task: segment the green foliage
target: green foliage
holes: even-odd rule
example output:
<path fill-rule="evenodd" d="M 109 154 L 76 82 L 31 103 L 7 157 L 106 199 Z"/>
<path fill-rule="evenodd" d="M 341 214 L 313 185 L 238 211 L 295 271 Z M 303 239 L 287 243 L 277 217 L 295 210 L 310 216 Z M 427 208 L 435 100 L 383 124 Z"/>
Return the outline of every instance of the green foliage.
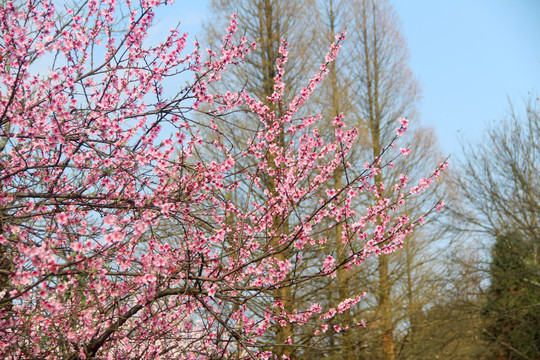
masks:
<path fill-rule="evenodd" d="M 484 333 L 486 339 L 492 344 L 491 349 L 490 359 L 540 359 L 540 284 L 538 280 L 539 267 L 537 254 L 532 240 L 526 239 L 518 232 L 509 232 L 497 238 L 492 250 L 492 261 L 490 267 L 491 284 L 488 291 L 482 314 L 486 319 L 486 327 Z"/>

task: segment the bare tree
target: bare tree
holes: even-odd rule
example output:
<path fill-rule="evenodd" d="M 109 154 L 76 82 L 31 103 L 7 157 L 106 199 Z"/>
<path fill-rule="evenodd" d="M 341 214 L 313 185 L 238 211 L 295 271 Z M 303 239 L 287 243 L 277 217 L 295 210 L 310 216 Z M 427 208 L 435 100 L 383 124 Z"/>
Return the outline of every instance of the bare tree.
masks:
<path fill-rule="evenodd" d="M 523 111 L 517 111 L 511 102 L 508 115 L 503 121 L 497 122 L 488 128 L 484 139 L 478 144 L 470 144 L 464 148 L 464 158 L 460 164 L 461 170 L 455 180 L 455 184 L 460 190 L 459 196 L 463 199 L 462 204 L 454 213 L 461 221 L 462 226 L 456 230 L 471 230 L 475 232 L 487 234 L 492 238 L 502 235 L 510 229 L 522 232 L 531 240 L 531 245 L 538 251 L 539 238 L 538 227 L 540 220 L 540 179 L 538 175 L 540 170 L 540 117 L 539 100 L 532 98 L 527 100 Z"/>
<path fill-rule="evenodd" d="M 454 185 L 458 190 L 455 195 L 461 200 L 452 212 L 454 220 L 453 228 L 457 233 L 475 240 L 466 244 L 470 249 L 485 254 L 485 258 L 491 258 L 491 262 L 483 261 L 484 281 L 490 285 L 486 292 L 483 310 L 487 322 L 481 332 L 491 344 L 492 350 L 488 351 L 507 358 L 525 359 L 538 357 L 540 347 L 525 339 L 537 338 L 537 330 L 540 319 L 540 310 L 537 296 L 540 285 L 537 280 L 540 276 L 540 233 L 539 229 L 540 215 L 540 101 L 531 94 L 520 109 L 509 103 L 509 111 L 505 118 L 489 126 L 481 142 L 465 145 L 459 173 L 454 179 Z M 477 304 L 479 313 L 482 304 Z"/>
<path fill-rule="evenodd" d="M 314 20 L 308 16 L 301 16 L 309 6 L 310 2 L 296 0 L 292 1 L 268 0 L 246 1 L 241 0 L 231 1 L 215 0 L 211 2 L 211 19 L 206 23 L 207 37 L 210 43 L 214 42 L 222 25 L 232 13 L 236 13 L 239 20 L 240 31 L 250 40 L 257 41 L 257 49 L 245 60 L 246 64 L 241 70 L 231 69 L 230 74 L 221 84 L 229 89 L 243 88 L 269 107 L 278 117 L 283 115 L 286 110 L 283 106 L 295 96 L 308 78 L 317 69 L 313 67 L 314 49 L 308 45 L 315 39 Z M 229 131 L 222 135 L 228 138 L 233 148 L 250 140 L 260 124 L 260 120 L 239 115 L 237 123 L 230 126 Z M 283 81 L 287 85 L 282 102 L 275 103 L 269 100 L 275 89 L 275 79 L 277 74 L 276 61 L 281 55 L 279 50 L 285 39 L 293 45 L 287 48 L 289 54 Z M 265 180 L 263 188 L 257 192 L 248 184 L 238 188 L 236 202 L 247 202 L 247 198 L 242 193 L 246 188 L 251 195 L 264 197 L 265 190 L 274 195 L 277 191 L 277 179 L 268 176 Z M 276 326 L 276 343 L 281 344 L 276 352 L 290 356 L 294 349 L 286 344 L 293 333 L 292 324 L 285 326 Z M 282 287 L 274 291 L 274 300 L 282 303 L 286 312 L 291 311 L 296 289 L 289 287 Z M 275 229 L 274 247 L 279 247 L 280 236 L 288 234 L 291 224 L 289 217 L 282 218 L 276 217 L 273 221 Z M 282 131 L 279 137 L 273 140 L 279 147 L 286 147 L 286 134 Z M 280 261 L 292 257 L 291 250 L 280 252 Z M 275 154 L 267 154 L 266 162 L 274 167 Z M 259 165 L 255 162 L 243 164 L 247 168 Z"/>
<path fill-rule="evenodd" d="M 350 12 L 355 14 L 353 36 L 355 63 L 353 70 L 355 79 L 355 104 L 360 114 L 360 118 L 366 123 L 369 133 L 367 140 L 370 144 L 373 158 L 377 158 L 393 134 L 396 122 L 399 117 L 414 115 L 415 106 L 419 96 L 419 89 L 407 64 L 408 55 L 404 40 L 399 33 L 399 23 L 391 5 L 386 1 L 361 0 L 350 2 Z M 380 317 L 381 341 L 383 357 L 389 360 L 395 359 L 391 294 L 391 283 L 389 271 L 389 258 L 379 256 L 378 273 L 378 312 Z M 375 183 L 383 182 L 383 174 L 379 174 L 375 179 Z"/>
<path fill-rule="evenodd" d="M 346 28 L 350 35 L 345 49 L 346 57 L 330 68 L 324 92 L 317 98 L 327 111 L 337 114 L 341 112 L 346 113 L 346 122 L 361 129 L 362 143 L 346 160 L 354 166 L 361 167 L 357 159 L 366 157 L 377 158 L 392 137 L 399 117 L 415 116 L 415 106 L 419 96 L 419 89 L 407 64 L 408 58 L 404 40 L 399 33 L 399 23 L 390 5 L 384 1 L 355 1 L 351 2 L 327 1 L 319 8 L 321 21 L 330 35 L 341 27 Z M 354 323 L 360 319 L 368 320 L 368 329 L 350 329 L 342 333 L 328 332 L 324 355 L 347 359 L 370 358 L 395 358 L 394 332 L 399 333 L 400 349 L 413 343 L 413 323 L 413 314 L 435 298 L 434 275 L 440 269 L 433 262 L 442 251 L 443 246 L 432 246 L 434 240 L 438 239 L 440 229 L 428 225 L 420 235 L 408 238 L 403 252 L 398 253 L 356 271 L 341 269 L 337 274 L 337 281 L 327 284 L 328 301 L 332 300 L 332 294 L 343 296 L 352 296 L 365 290 L 379 297 L 368 296 L 364 304 L 354 312 L 340 318 L 344 324 Z M 407 159 L 408 166 L 398 158 L 392 170 L 386 169 L 375 179 L 375 183 L 389 179 L 395 180 L 403 172 L 407 173 L 412 181 L 418 181 L 423 175 L 419 172 L 415 172 L 411 163 L 424 169 L 435 167 L 443 158 L 437 146 L 437 139 L 431 130 L 417 126 L 407 140 L 414 144 L 412 153 Z M 437 195 L 433 190 L 409 209 L 411 215 L 428 211 L 430 205 L 428 199 L 432 199 Z M 342 226 L 338 225 L 333 229 L 334 247 L 337 254 L 346 257 L 347 250 L 342 241 Z M 337 190 L 347 176 L 345 168 L 341 167 L 334 172 L 334 183 Z M 372 333 L 380 331 L 378 338 Z"/>
<path fill-rule="evenodd" d="M 314 70 L 305 66 L 307 58 L 322 56 L 312 51 L 313 43 L 330 42 L 336 33 L 346 28 L 350 36 L 344 44 L 345 55 L 330 65 L 328 75 L 312 106 L 320 109 L 331 118 L 344 112 L 347 125 L 358 127 L 363 140 L 345 161 L 360 169 L 363 165 L 358 159 L 377 159 L 395 134 L 398 117 L 416 117 L 415 109 L 419 96 L 419 88 L 408 65 L 408 55 L 404 40 L 400 34 L 399 22 L 393 9 L 387 1 L 370 0 L 340 1 L 301 1 L 283 2 L 272 0 L 250 2 L 242 1 L 225 2 L 217 1 L 212 2 L 213 16 L 207 24 L 210 40 L 214 37 L 212 29 L 228 13 L 238 13 L 242 30 L 248 38 L 258 39 L 259 46 L 256 55 L 247 61 L 249 71 L 233 74 L 229 81 L 255 92 L 263 102 L 271 95 L 275 73 L 274 65 L 281 38 L 285 36 L 291 45 L 285 80 L 291 84 L 292 94 L 299 89 L 299 79 Z M 352 296 L 369 289 L 378 297 L 366 300 L 365 305 L 354 313 L 340 317 L 344 324 L 352 324 L 364 318 L 372 322 L 367 332 L 360 328 L 338 333 L 331 331 L 325 334 L 327 338 L 317 343 L 326 349 L 325 354 L 349 359 L 374 356 L 390 359 L 395 359 L 394 331 L 410 320 L 413 307 L 421 307 L 427 300 L 421 300 L 415 295 L 423 293 L 417 279 L 429 277 L 421 273 L 428 268 L 426 263 L 435 258 L 436 250 L 423 257 L 418 254 L 425 250 L 432 238 L 426 236 L 408 239 L 406 253 L 393 256 L 391 260 L 380 257 L 377 265 L 373 262 L 362 272 L 340 269 L 334 282 L 322 282 L 317 286 L 288 295 L 292 302 L 328 294 L 324 301 L 332 302 L 333 294 L 340 298 Z M 417 127 L 407 139 L 420 144 L 407 159 L 416 164 L 411 169 L 421 164 L 422 170 L 415 174 L 398 160 L 394 169 L 377 176 L 375 185 L 387 180 L 396 180 L 401 172 L 408 172 L 412 182 L 420 179 L 423 170 L 434 168 L 443 158 L 438 155 L 436 139 L 430 131 Z M 347 249 L 342 240 L 343 224 L 327 229 L 338 259 L 348 257 Z M 341 166 L 334 173 L 334 186 L 339 190 L 347 180 L 346 168 Z M 248 131 L 241 133 L 236 127 L 229 135 L 232 144 L 241 143 L 249 138 Z M 409 208 L 411 215 L 425 212 L 428 205 L 423 201 Z M 371 329 L 380 331 L 379 340 L 368 340 Z M 305 336 L 306 348 L 317 345 L 310 336 Z M 249 129 L 249 120 L 239 116 L 239 120 Z M 324 133 L 332 128 L 321 126 L 319 130 Z M 266 189 L 274 188 L 270 178 Z M 378 354 L 377 347 L 382 348 L 382 355 Z M 375 280 L 377 286 L 369 286 Z M 275 110 L 281 111 L 278 103 Z M 286 142 L 284 135 L 280 141 Z"/>
<path fill-rule="evenodd" d="M 316 40 L 316 17 L 310 16 L 308 9 L 314 8 L 315 3 L 311 1 L 297 0 L 290 1 L 276 0 L 258 0 L 254 1 L 236 0 L 231 1 L 217 0 L 212 0 L 210 7 L 211 13 L 209 19 L 205 24 L 208 43 L 219 43 L 219 30 L 227 22 L 230 15 L 234 13 L 238 15 L 240 30 L 250 41 L 257 41 L 257 48 L 246 60 L 246 65 L 243 70 L 231 69 L 230 74 L 227 79 L 233 89 L 244 88 L 249 92 L 254 94 L 262 101 L 272 94 L 276 72 L 274 63 L 279 56 L 279 48 L 284 38 L 292 45 L 289 49 L 289 58 L 286 66 L 287 70 L 284 76 L 284 82 L 290 86 L 285 91 L 285 102 L 289 101 L 299 90 L 308 76 L 311 76 L 316 69 L 310 60 L 314 59 L 315 47 L 309 46 Z"/>

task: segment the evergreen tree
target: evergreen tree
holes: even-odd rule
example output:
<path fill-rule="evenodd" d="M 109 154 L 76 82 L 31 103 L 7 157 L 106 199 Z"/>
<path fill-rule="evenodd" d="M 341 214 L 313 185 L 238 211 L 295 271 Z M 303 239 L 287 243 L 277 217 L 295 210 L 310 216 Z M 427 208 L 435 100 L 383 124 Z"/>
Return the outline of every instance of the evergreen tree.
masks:
<path fill-rule="evenodd" d="M 509 232 L 497 238 L 492 250 L 492 261 L 490 267 L 491 282 L 482 314 L 486 317 L 486 327 L 483 332 L 492 345 L 489 359 L 540 359 L 540 284 L 538 280 L 538 267 L 533 263 L 527 240 L 518 232 Z"/>

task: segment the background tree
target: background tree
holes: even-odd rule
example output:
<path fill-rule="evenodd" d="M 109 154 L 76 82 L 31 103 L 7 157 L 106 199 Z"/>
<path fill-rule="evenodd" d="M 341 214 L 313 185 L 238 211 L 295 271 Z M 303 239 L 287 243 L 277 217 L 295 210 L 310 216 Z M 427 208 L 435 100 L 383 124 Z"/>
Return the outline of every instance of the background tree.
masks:
<path fill-rule="evenodd" d="M 291 1 L 275 0 L 261 0 L 251 1 L 235 0 L 231 1 L 211 0 L 209 7 L 210 11 L 209 18 L 204 25 L 208 44 L 219 43 L 221 29 L 227 24 L 229 15 L 233 13 L 237 14 L 239 20 L 240 32 L 249 39 L 257 42 L 257 47 L 246 61 L 244 68 L 231 69 L 225 76 L 228 84 L 221 84 L 235 90 L 244 88 L 256 98 L 264 102 L 272 95 L 276 73 L 275 62 L 280 57 L 279 48 L 284 38 L 290 43 L 295 45 L 288 48 L 287 71 L 283 74 L 284 82 L 288 85 L 283 94 L 284 103 L 288 103 L 300 90 L 304 86 L 305 82 L 317 69 L 316 62 L 322 60 L 314 58 L 314 52 L 321 50 L 310 46 L 317 39 L 318 31 L 316 24 L 316 17 L 311 16 L 310 9 L 316 9 L 315 3 L 309 0 L 295 0 Z M 276 104 L 277 109 L 282 111 L 281 104 Z"/>
<path fill-rule="evenodd" d="M 210 45 L 219 37 L 218 32 L 226 22 L 230 13 L 236 13 L 240 21 L 240 32 L 250 39 L 256 39 L 257 46 L 242 69 L 234 69 L 224 76 L 226 81 L 220 83 L 221 91 L 243 88 L 268 107 L 279 117 L 286 115 L 286 104 L 291 101 L 315 70 L 313 53 L 314 49 L 307 45 L 313 41 L 316 33 L 314 23 L 309 16 L 301 16 L 309 7 L 310 1 L 291 1 L 269 0 L 247 1 L 225 1 L 215 0 L 210 3 L 211 15 L 205 26 L 207 31 L 207 41 Z M 237 116 L 236 122 L 227 128 L 223 128 L 223 136 L 227 137 L 232 145 L 241 148 L 253 135 L 261 124 L 259 120 L 245 112 L 244 116 Z M 287 355 L 291 354 L 292 348 L 284 344 L 293 334 L 292 325 L 276 327 L 276 338 L 278 343 L 283 344 L 279 351 Z M 284 287 L 276 291 L 275 299 L 282 301 L 286 310 L 291 311 L 295 292 L 289 287 Z M 252 196 L 264 198 L 264 191 L 276 193 L 278 180 L 271 176 L 263 179 L 263 186 L 259 192 L 250 192 Z M 280 52 L 284 39 L 296 45 L 287 48 L 287 64 L 282 64 L 287 70 L 280 74 L 275 62 L 283 56 Z M 293 225 L 288 217 L 273 221 L 281 234 L 288 234 Z M 280 76 L 287 87 L 280 90 L 282 99 L 278 102 L 271 100 L 275 90 L 276 81 Z M 238 188 L 235 197 L 237 204 L 245 203 L 247 199 L 244 189 L 250 189 L 249 183 Z M 273 141 L 280 147 L 285 147 L 292 139 L 282 131 Z M 245 159 L 250 162 L 243 164 L 246 168 L 258 165 L 260 159 Z M 284 261 L 293 256 L 290 249 L 280 254 Z M 275 166 L 275 155 L 268 154 L 267 163 L 271 166 Z M 280 239 L 278 233 L 275 239 Z M 237 123 L 243 124 L 240 128 Z"/>
<path fill-rule="evenodd" d="M 534 266 L 533 257 L 528 248 L 528 244 L 519 233 L 514 232 L 498 237 L 493 247 L 492 258 L 489 271 L 491 283 L 486 295 L 486 301 L 483 308 L 483 314 L 486 319 L 486 326 L 484 330 L 484 336 L 493 345 L 489 359 L 534 359 L 540 356 L 540 295 L 539 268 Z"/>
<path fill-rule="evenodd" d="M 367 130 L 366 143 L 373 159 L 377 158 L 386 144 L 393 135 L 392 126 L 399 117 L 414 116 L 414 111 L 419 95 L 419 89 L 407 64 L 408 55 L 404 40 L 400 35 L 399 22 L 390 4 L 386 1 L 363 0 L 349 2 L 349 12 L 353 14 L 352 25 L 352 38 L 354 61 L 350 69 L 354 80 L 353 90 L 354 94 L 353 103 L 358 114 L 358 120 L 363 123 Z M 392 299 L 393 280 L 390 272 L 389 259 L 380 257 L 378 261 L 377 270 L 378 274 L 377 287 L 372 289 L 377 295 L 377 310 L 373 314 L 377 322 L 377 328 L 380 332 L 380 346 L 371 346 L 382 350 L 381 359 L 395 359 L 394 331 L 395 327 Z M 391 171 L 385 170 L 374 179 L 376 184 L 396 175 Z"/>
<path fill-rule="evenodd" d="M 401 349 L 399 356 L 404 359 L 431 359 L 464 358 L 483 359 L 487 351 L 486 343 L 481 333 L 484 326 L 484 322 L 479 310 L 484 300 L 483 282 L 485 282 L 485 274 L 478 265 L 483 260 L 479 253 L 472 253 L 465 249 L 453 245 L 449 248 L 453 254 L 449 257 L 447 253 L 440 254 L 447 259 L 448 264 L 438 262 L 439 276 L 434 277 L 435 282 L 429 286 L 423 286 L 422 290 L 427 289 L 430 293 L 431 301 L 416 309 L 414 334 L 415 338 L 414 346 L 406 341 Z"/>
<path fill-rule="evenodd" d="M 404 40 L 399 36 L 399 25 L 391 6 L 385 2 L 338 2 L 328 1 L 319 3 L 320 23 L 325 25 L 330 35 L 337 26 L 346 27 L 353 37 L 343 46 L 354 55 L 338 61 L 341 66 L 331 65 L 322 93 L 316 98 L 316 103 L 331 112 L 346 114 L 346 122 L 360 128 L 362 142 L 346 160 L 359 168 L 364 165 L 356 160 L 374 156 L 372 135 L 378 131 L 372 131 L 369 120 L 380 123 L 379 137 L 391 138 L 394 134 L 389 129 L 396 116 L 414 115 L 414 104 L 418 96 L 417 86 L 407 66 L 407 53 Z M 411 330 L 405 325 L 410 322 L 411 307 L 421 307 L 434 300 L 435 291 L 433 278 L 437 272 L 433 263 L 444 247 L 436 244 L 441 230 L 431 226 L 422 231 L 423 235 L 409 237 L 405 245 L 407 251 L 393 257 L 387 278 L 390 294 L 388 317 L 391 321 L 392 335 L 396 328 Z M 332 294 L 353 294 L 368 290 L 368 300 L 359 308 L 336 319 L 336 323 L 347 324 L 359 319 L 366 319 L 369 329 L 352 329 L 341 333 L 331 332 L 326 334 L 328 338 L 315 355 L 310 353 L 306 357 L 320 356 L 342 358 L 381 358 L 385 356 L 380 350 L 382 334 L 374 337 L 373 333 L 381 329 L 380 308 L 376 299 L 371 299 L 369 294 L 380 293 L 380 286 L 373 285 L 380 282 L 380 276 L 374 277 L 375 270 L 372 263 L 355 272 L 343 268 L 337 275 L 337 280 L 327 283 L 328 302 L 332 301 Z M 407 162 L 417 164 L 408 168 L 396 160 L 393 170 L 385 169 L 382 173 L 383 178 L 396 180 L 400 173 L 407 172 L 413 182 L 421 179 L 421 174 L 410 170 L 438 163 L 444 158 L 438 152 L 436 139 L 430 130 L 417 127 L 410 141 L 414 144 Z M 346 254 L 346 246 L 342 241 L 342 224 L 332 230 L 337 254 Z M 338 189 L 347 176 L 345 168 L 338 168 L 334 174 L 334 183 Z M 410 214 L 424 213 L 428 205 L 420 201 L 409 208 Z M 398 336 L 400 342 L 412 343 L 411 331 L 402 331 Z M 379 139 L 382 148 L 384 143 Z"/>
<path fill-rule="evenodd" d="M 525 103 L 522 110 L 518 110 L 510 103 L 508 114 L 503 120 L 494 123 L 487 129 L 482 143 L 465 146 L 463 159 L 460 164 L 461 171 L 455 177 L 455 186 L 461 189 L 458 195 L 463 199 L 453 213 L 460 221 L 460 227 L 454 226 L 456 230 L 469 230 L 489 235 L 492 239 L 505 234 L 510 230 L 521 232 L 526 239 L 533 258 L 537 264 L 540 240 L 538 236 L 539 206 L 540 193 L 538 187 L 540 180 L 538 174 L 539 166 L 539 156 L 540 116 L 538 99 L 531 96 Z"/>
<path fill-rule="evenodd" d="M 520 111 L 511 104 L 506 118 L 491 125 L 487 130 L 482 143 L 465 147 L 465 156 L 460 165 L 461 171 L 455 177 L 454 184 L 459 190 L 455 195 L 461 199 L 451 211 L 456 222 L 452 226 L 457 233 L 474 240 L 467 243 L 467 247 L 484 255 L 489 261 L 483 260 L 484 279 L 490 283 L 485 295 L 485 302 L 478 304 L 478 312 L 481 306 L 485 323 L 481 333 L 491 344 L 489 352 L 493 357 L 526 359 L 538 357 L 538 336 L 535 332 L 539 319 L 539 300 L 538 287 L 535 282 L 540 273 L 539 257 L 540 239 L 538 231 L 539 211 L 539 147 L 538 143 L 540 132 L 539 123 L 538 99 L 530 96 Z M 492 248 L 491 253 L 485 248 Z"/>
<path fill-rule="evenodd" d="M 230 82 L 254 90 L 260 100 L 273 107 L 269 100 L 276 73 L 273 67 L 268 67 L 268 59 L 276 58 L 280 44 L 279 34 L 287 34 L 287 38 L 295 44 L 290 50 L 284 78 L 294 89 L 298 80 L 312 69 L 306 65 L 306 59 L 315 56 L 312 43 L 330 42 L 339 29 L 346 27 L 354 37 L 344 44 L 352 55 L 331 63 L 322 90 L 307 107 L 314 110 L 322 109 L 327 120 L 341 113 L 346 115 L 345 122 L 360 129 L 362 140 L 345 160 L 360 169 L 364 164 L 361 159 L 377 157 L 394 135 L 397 119 L 407 115 L 414 116 L 414 107 L 419 95 L 417 85 L 407 64 L 407 53 L 404 40 L 399 33 L 399 24 L 391 6 L 385 1 L 330 2 L 282 2 L 278 1 L 236 2 L 216 2 L 211 3 L 212 15 L 207 27 L 210 39 L 216 39 L 215 29 L 228 11 L 239 11 L 239 19 L 246 17 L 242 32 L 260 38 L 257 54 L 248 64 L 249 71 L 231 73 Z M 367 289 L 379 295 L 381 303 L 357 311 L 353 316 L 343 314 L 335 320 L 336 326 L 357 322 L 364 318 L 373 319 L 371 330 L 381 330 L 380 338 L 362 339 L 367 333 L 354 329 L 338 333 L 331 331 L 324 334 L 329 337 L 326 342 L 316 341 L 327 355 L 350 358 L 358 357 L 367 348 L 371 349 L 367 357 L 382 356 L 378 351 L 382 342 L 392 343 L 385 348 L 385 356 L 393 357 L 394 329 L 408 317 L 401 309 L 412 307 L 413 293 L 422 294 L 416 280 L 422 277 L 420 267 L 425 265 L 426 260 L 414 255 L 422 252 L 430 242 L 409 239 L 407 246 L 408 261 L 397 259 L 391 270 L 384 259 L 379 267 L 378 287 L 373 287 L 372 269 L 356 274 L 349 270 L 341 269 L 337 274 L 337 281 L 321 282 L 315 287 L 287 295 L 297 303 L 303 301 L 309 302 L 323 293 L 328 293 L 328 306 L 338 299 L 358 294 Z M 413 139 L 419 141 L 414 150 L 411 169 L 421 166 L 436 166 L 443 158 L 437 155 L 435 139 L 427 129 L 417 129 Z M 348 255 L 347 244 L 343 242 L 343 224 L 339 223 L 326 231 L 333 240 L 337 260 L 345 260 Z M 385 170 L 383 176 L 378 175 L 377 183 L 384 180 L 398 181 L 400 172 L 408 172 L 412 181 L 419 181 L 421 171 L 415 174 L 397 162 L 393 171 Z M 226 133 L 232 144 L 240 144 L 250 138 L 249 131 L 240 132 L 234 126 Z M 346 167 L 340 165 L 334 173 L 334 189 L 341 189 L 348 176 Z M 329 121 L 318 126 L 321 134 L 333 138 L 333 127 Z M 411 216 L 429 211 L 418 204 L 409 208 Z M 313 32 L 312 23 L 325 24 L 324 30 L 318 34 Z M 301 336 L 307 347 L 313 346 L 311 333 Z M 239 121 L 252 129 L 249 118 L 239 117 Z M 404 306 L 405 291 L 409 294 L 409 306 Z M 362 207 L 377 200 L 370 200 L 356 206 Z M 282 145 L 290 141 L 283 133 Z M 426 301 L 421 301 L 414 307 L 421 307 Z M 366 280 L 350 282 L 350 278 Z M 407 278 L 409 287 L 403 286 Z M 277 104 L 277 112 L 283 109 Z"/>

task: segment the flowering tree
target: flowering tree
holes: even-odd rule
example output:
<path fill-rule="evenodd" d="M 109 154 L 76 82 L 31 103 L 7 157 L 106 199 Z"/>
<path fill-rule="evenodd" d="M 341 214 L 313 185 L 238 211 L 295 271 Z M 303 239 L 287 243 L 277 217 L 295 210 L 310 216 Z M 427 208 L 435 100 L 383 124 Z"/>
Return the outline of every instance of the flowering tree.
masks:
<path fill-rule="evenodd" d="M 323 116 L 294 117 L 321 81 L 338 52 L 344 33 L 337 36 L 320 70 L 287 106 L 288 111 L 279 118 L 271 107 L 282 100 L 284 67 L 288 58 L 285 41 L 280 50 L 281 58 L 277 61 L 274 94 L 263 104 L 245 92 L 210 94 L 209 84 L 220 80 L 221 73 L 231 66 L 239 66 L 254 45 L 235 37 L 236 22 L 233 16 L 220 50 L 210 51 L 206 62 L 198 47 L 184 55 L 188 36 L 174 30 L 156 47 L 144 44 L 158 1 L 126 2 L 127 17 L 119 22 L 126 30 L 119 36 L 115 28 L 116 1 L 91 2 L 60 17 L 48 1 L 31 0 L 24 4 L 4 2 L 0 11 L 1 44 L 0 93 L 0 354 L 7 359 L 236 358 L 265 358 L 289 354 L 294 345 L 292 337 L 271 341 L 273 332 L 292 323 L 312 329 L 314 336 L 332 326 L 339 330 L 358 324 L 332 324 L 333 317 L 361 301 L 361 296 L 345 299 L 334 308 L 323 309 L 316 303 L 304 308 L 286 310 L 276 294 L 282 289 L 334 275 L 338 269 L 361 265 L 365 258 L 394 252 L 421 219 L 410 219 L 404 214 L 396 216 L 408 198 L 425 189 L 447 164 L 443 164 L 418 185 L 408 188 L 406 174 L 393 187 L 397 199 L 394 203 L 380 195 L 386 185 L 372 182 L 385 163 L 379 158 L 358 171 L 344 162 L 346 153 L 355 145 L 357 129 L 345 129 L 340 115 L 333 120 L 336 135 L 331 143 L 321 139 L 316 128 Z M 234 122 L 235 108 L 257 115 L 261 125 L 244 150 L 228 146 L 219 129 L 223 122 Z M 329 250 L 318 250 L 327 238 L 321 226 L 342 224 L 342 241 L 347 245 L 348 255 L 339 263 Z M 336 190 L 327 186 L 336 167 L 345 166 L 348 182 Z M 367 193 L 378 200 L 361 214 L 354 211 L 351 202 Z M 163 83 L 185 79 L 185 74 L 192 74 L 192 82 L 172 95 L 164 91 Z M 247 195 L 248 211 L 240 211 L 229 195 L 240 187 Z M 189 118 L 203 105 L 210 120 L 201 137 L 201 122 Z M 303 254 L 309 251 L 321 259 L 318 268 L 303 266 Z M 247 168 L 236 165 L 241 157 L 258 158 L 259 165 Z M 272 185 L 263 190 L 264 198 L 248 196 L 263 183 Z M 293 219 L 290 231 L 280 231 L 282 219 Z M 48 61 L 49 69 L 39 74 L 35 68 Z M 397 134 L 407 130 L 407 120 L 402 119 Z M 290 135 L 290 143 L 277 141 L 284 132 Z M 392 152 L 393 140 L 382 152 Z M 294 249 L 287 258 L 282 253 Z"/>

